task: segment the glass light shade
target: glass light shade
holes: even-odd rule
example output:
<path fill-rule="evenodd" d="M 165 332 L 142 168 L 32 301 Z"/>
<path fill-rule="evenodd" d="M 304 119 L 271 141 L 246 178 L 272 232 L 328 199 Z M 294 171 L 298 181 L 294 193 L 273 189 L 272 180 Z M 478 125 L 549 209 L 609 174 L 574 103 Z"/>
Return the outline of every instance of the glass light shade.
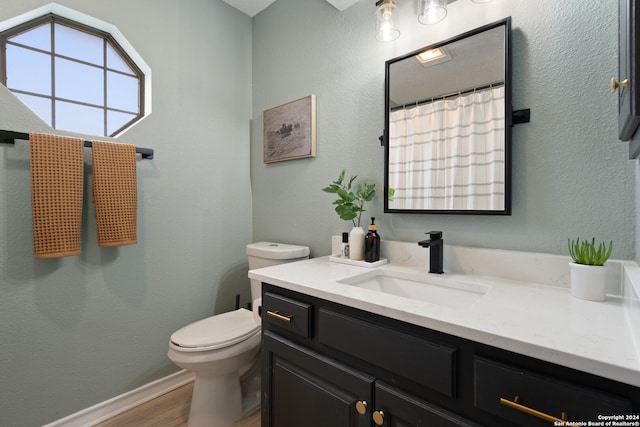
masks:
<path fill-rule="evenodd" d="M 393 0 L 385 0 L 378 8 L 375 13 L 376 17 L 376 40 L 387 42 L 395 40 L 400 36 L 399 23 L 399 9 L 393 2 Z"/>
<path fill-rule="evenodd" d="M 420 23 L 429 25 L 430 24 L 434 24 L 441 21 L 446 17 L 447 13 L 447 0 L 421 0 L 420 14 L 418 15 L 418 19 Z"/>

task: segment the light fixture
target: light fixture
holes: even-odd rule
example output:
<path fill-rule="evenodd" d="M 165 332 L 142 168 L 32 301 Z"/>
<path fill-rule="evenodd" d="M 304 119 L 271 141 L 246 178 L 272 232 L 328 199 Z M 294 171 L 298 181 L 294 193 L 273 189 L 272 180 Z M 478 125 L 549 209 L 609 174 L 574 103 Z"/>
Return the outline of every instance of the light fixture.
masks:
<path fill-rule="evenodd" d="M 376 40 L 387 42 L 396 40 L 400 36 L 399 21 L 399 8 L 395 5 L 394 0 L 377 0 L 375 4 L 376 6 Z M 435 24 L 443 20 L 447 15 L 447 5 L 458 0 L 413 0 L 417 2 L 418 12 L 418 21 L 422 24 L 430 25 Z M 474 3 L 483 4 L 493 0 L 470 0 Z"/>
<path fill-rule="evenodd" d="M 376 17 L 376 40 L 388 42 L 395 40 L 400 36 L 399 23 L 399 10 L 392 0 L 379 0 L 376 4 L 377 8 L 375 13 Z"/>
<path fill-rule="evenodd" d="M 441 21 L 446 17 L 447 13 L 447 0 L 421 0 L 420 5 L 418 20 L 420 23 L 429 25 L 434 24 Z"/>

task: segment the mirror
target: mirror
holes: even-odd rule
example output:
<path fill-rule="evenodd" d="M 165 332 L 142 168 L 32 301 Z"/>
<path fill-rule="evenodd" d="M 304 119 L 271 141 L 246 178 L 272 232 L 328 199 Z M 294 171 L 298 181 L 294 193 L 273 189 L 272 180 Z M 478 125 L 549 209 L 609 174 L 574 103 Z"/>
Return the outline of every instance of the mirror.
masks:
<path fill-rule="evenodd" d="M 385 191 L 392 187 L 394 196 L 385 200 L 385 213 L 432 213 L 509 215 L 511 208 L 511 126 L 510 17 L 386 62 L 385 97 Z"/>

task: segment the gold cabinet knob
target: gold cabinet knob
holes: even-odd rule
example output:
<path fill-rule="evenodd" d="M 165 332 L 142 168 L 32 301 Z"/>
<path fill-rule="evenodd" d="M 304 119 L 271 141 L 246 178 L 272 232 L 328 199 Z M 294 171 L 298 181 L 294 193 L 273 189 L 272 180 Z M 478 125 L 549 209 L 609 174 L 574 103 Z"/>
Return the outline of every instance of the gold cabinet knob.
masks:
<path fill-rule="evenodd" d="M 356 411 L 361 415 L 363 415 L 366 413 L 367 409 L 367 402 L 365 401 L 357 401 L 355 407 L 356 407 Z"/>
<path fill-rule="evenodd" d="M 384 412 L 382 411 L 374 411 L 372 415 L 373 420 L 376 425 L 380 426 L 384 424 Z"/>
<path fill-rule="evenodd" d="M 622 80 L 624 81 L 619 82 L 614 78 L 612 78 L 611 81 L 611 93 L 613 93 L 616 91 L 618 87 L 628 87 L 629 84 L 628 79 Z"/>

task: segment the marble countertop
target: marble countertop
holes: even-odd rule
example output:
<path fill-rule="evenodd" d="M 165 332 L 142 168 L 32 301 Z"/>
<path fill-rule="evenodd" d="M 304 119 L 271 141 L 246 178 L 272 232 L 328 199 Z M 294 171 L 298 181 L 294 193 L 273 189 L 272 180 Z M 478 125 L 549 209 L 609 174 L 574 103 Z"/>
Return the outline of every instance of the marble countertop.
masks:
<path fill-rule="evenodd" d="M 327 256 L 308 260 L 258 269 L 249 271 L 249 277 L 298 292 L 489 345 L 636 386 L 640 386 L 640 358 L 634 340 L 634 332 L 622 296 L 608 296 L 605 302 L 586 301 L 571 297 L 568 286 L 543 284 L 466 272 L 462 273 L 448 272 L 446 264 L 444 277 L 484 286 L 489 290 L 480 298 L 464 308 L 452 308 L 369 290 L 337 282 L 372 269 L 331 262 Z M 425 266 L 389 264 L 383 268 L 410 273 L 428 274 Z"/>

